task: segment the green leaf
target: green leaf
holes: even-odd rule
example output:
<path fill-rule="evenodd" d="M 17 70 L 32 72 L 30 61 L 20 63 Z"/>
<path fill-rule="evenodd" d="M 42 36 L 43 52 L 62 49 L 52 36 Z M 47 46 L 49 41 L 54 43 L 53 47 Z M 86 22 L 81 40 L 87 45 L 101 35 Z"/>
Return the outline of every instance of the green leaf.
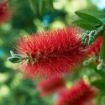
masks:
<path fill-rule="evenodd" d="M 81 20 L 77 20 L 71 23 L 78 25 L 76 26 L 78 26 L 87 30 L 91 30 L 96 29 L 96 26 L 95 25 L 88 22 L 84 20 L 80 19 Z"/>
<path fill-rule="evenodd" d="M 74 12 L 77 14 L 75 15 L 77 15 L 81 18 L 92 23 L 97 24 L 102 24 L 102 22 L 97 18 L 93 16 L 86 13 L 81 12 L 79 11 Z"/>
<path fill-rule="evenodd" d="M 85 24 L 76 24 L 82 28 L 83 28 L 87 30 L 91 30 L 96 28 L 92 26 L 93 25 L 87 24 L 83 23 Z"/>
<path fill-rule="evenodd" d="M 90 9 L 92 10 L 88 9 L 85 9 L 87 10 L 81 10 L 81 12 L 86 13 L 87 13 L 92 16 L 96 17 L 98 19 L 103 23 L 105 23 L 105 11 L 103 10 L 104 11 L 100 10 L 102 11 L 98 10 Z M 88 13 L 88 11 L 89 11 L 89 12 Z"/>
<path fill-rule="evenodd" d="M 96 68 L 95 66 L 94 71 L 98 74 L 103 78 L 105 78 L 105 72 L 104 71 L 95 69 Z"/>
<path fill-rule="evenodd" d="M 78 26 L 87 30 L 94 30 L 95 29 L 96 30 L 99 26 L 100 28 L 101 24 L 93 23 L 89 21 L 83 19 L 79 19 L 72 22 L 72 23 L 77 25 Z"/>
<path fill-rule="evenodd" d="M 105 91 L 105 81 L 103 80 L 96 80 L 91 83 L 91 84 L 95 86 L 97 88 Z"/>
<path fill-rule="evenodd" d="M 76 24 L 85 24 L 83 23 L 88 24 L 89 24 L 93 26 L 95 26 L 95 24 L 93 24 L 93 23 L 83 19 L 79 19 L 74 21 L 71 23 Z M 98 24 L 97 23 L 97 25 L 98 25 Z"/>

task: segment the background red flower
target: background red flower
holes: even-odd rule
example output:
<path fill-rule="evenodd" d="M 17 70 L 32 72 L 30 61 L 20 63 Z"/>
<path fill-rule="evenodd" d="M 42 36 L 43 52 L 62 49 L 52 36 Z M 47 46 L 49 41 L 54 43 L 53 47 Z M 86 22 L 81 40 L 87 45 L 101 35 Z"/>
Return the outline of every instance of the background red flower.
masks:
<path fill-rule="evenodd" d="M 100 49 L 102 42 L 102 36 L 98 36 L 94 42 L 89 46 L 87 50 L 88 50 L 89 55 L 94 55 L 98 53 Z"/>
<path fill-rule="evenodd" d="M 92 100 L 96 95 L 96 89 L 95 88 L 88 85 L 82 80 L 80 80 L 75 83 L 73 85 L 70 89 L 66 90 L 61 94 L 63 95 L 60 94 L 57 99 L 56 104 L 57 105 L 83 105 L 88 102 Z"/>
<path fill-rule="evenodd" d="M 38 86 L 37 84 L 36 89 L 40 92 L 41 96 L 50 94 L 51 93 L 56 92 L 62 89 L 63 87 L 64 89 L 65 81 L 62 79 L 64 78 L 58 77 L 54 77 L 47 80 L 44 80 L 38 83 Z"/>
<path fill-rule="evenodd" d="M 5 0 L 4 1 L 0 3 L 0 23 L 4 23 L 5 22 L 10 18 L 11 14 L 8 4 L 8 2 L 9 1 Z"/>

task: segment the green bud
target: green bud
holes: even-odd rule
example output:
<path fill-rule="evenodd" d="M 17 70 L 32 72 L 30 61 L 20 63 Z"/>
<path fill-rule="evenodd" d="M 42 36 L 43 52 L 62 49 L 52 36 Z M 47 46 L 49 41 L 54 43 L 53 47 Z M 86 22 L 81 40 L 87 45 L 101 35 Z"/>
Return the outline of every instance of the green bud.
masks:
<path fill-rule="evenodd" d="M 22 58 L 17 56 L 13 56 L 15 57 L 8 57 L 8 60 L 12 63 L 18 63 L 22 61 Z"/>
<path fill-rule="evenodd" d="M 101 63 L 97 65 L 97 70 L 101 70 L 105 72 L 105 63 Z"/>
<path fill-rule="evenodd" d="M 11 56 L 9 58 L 8 56 L 8 61 L 12 62 L 13 63 L 17 63 L 22 62 L 23 59 L 21 55 L 20 54 L 16 54 L 12 51 L 10 51 Z"/>

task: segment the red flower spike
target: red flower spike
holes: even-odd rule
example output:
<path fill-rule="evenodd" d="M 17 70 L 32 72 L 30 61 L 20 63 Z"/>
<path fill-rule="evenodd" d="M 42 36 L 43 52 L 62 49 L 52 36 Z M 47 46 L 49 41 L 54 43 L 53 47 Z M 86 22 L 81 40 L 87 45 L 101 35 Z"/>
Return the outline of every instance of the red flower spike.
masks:
<path fill-rule="evenodd" d="M 5 0 L 4 1 L 0 3 L 0 24 L 5 22 L 10 18 L 11 14 L 9 9 L 8 2 L 9 1 Z"/>
<path fill-rule="evenodd" d="M 89 55 L 95 55 L 100 49 L 102 42 L 102 36 L 98 36 L 96 40 L 87 48 L 87 51 Z"/>
<path fill-rule="evenodd" d="M 47 95 L 51 93 L 56 92 L 60 90 L 64 87 L 65 84 L 63 79 L 60 77 L 53 77 L 53 78 L 46 80 L 44 80 L 37 85 L 36 88 L 39 92 L 40 92 L 41 96 Z"/>
<path fill-rule="evenodd" d="M 59 95 L 57 99 L 56 105 L 84 105 L 88 102 L 92 100 L 96 95 L 96 89 L 93 87 L 91 87 L 84 82 L 83 80 L 80 80 L 75 83 L 74 84 L 71 88 L 65 91 L 63 91 L 65 92 L 61 94 L 63 95 Z"/>
<path fill-rule="evenodd" d="M 18 41 L 18 44 L 17 49 L 19 53 L 23 55 L 23 56 L 28 58 L 28 63 L 24 61 L 21 67 L 21 68 L 25 73 L 28 76 L 33 78 L 33 77 L 37 75 L 40 77 L 44 76 L 45 77 L 51 77 L 57 75 L 62 75 L 67 72 L 72 70 L 74 66 L 78 64 L 83 60 L 86 55 L 86 54 L 81 43 L 80 38 L 78 35 L 79 34 L 79 30 L 78 29 L 73 27 L 70 27 L 68 28 L 50 31 L 42 33 L 33 34 L 33 35 L 26 38 L 23 38 Z"/>

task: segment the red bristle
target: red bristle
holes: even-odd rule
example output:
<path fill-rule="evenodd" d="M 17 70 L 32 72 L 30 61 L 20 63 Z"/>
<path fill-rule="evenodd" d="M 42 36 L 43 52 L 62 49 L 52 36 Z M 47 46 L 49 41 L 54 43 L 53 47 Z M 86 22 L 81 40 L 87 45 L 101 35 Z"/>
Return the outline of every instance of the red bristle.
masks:
<path fill-rule="evenodd" d="M 53 78 L 46 80 L 41 81 L 36 87 L 36 89 L 40 92 L 41 96 L 47 95 L 51 93 L 56 92 L 64 87 L 64 83 L 65 85 L 63 78 L 59 77 L 53 77 Z"/>
<path fill-rule="evenodd" d="M 96 95 L 96 89 L 95 88 L 88 85 L 82 80 L 80 80 L 75 83 L 74 84 L 71 88 L 65 91 L 63 92 L 65 93 L 61 93 L 64 95 L 59 95 L 56 102 L 56 105 L 83 105 L 88 102 L 92 100 Z"/>
<path fill-rule="evenodd" d="M 102 37 L 100 36 L 89 46 L 85 48 L 81 43 L 80 37 L 78 34 L 80 33 L 78 28 L 73 27 L 68 27 L 68 28 L 56 30 L 54 32 L 54 30 L 42 33 L 37 33 L 32 35 L 25 38 L 20 39 L 18 42 L 17 49 L 19 53 L 23 55 L 23 57 L 28 57 L 28 64 L 27 62 L 23 62 L 21 66 L 21 70 L 23 70 L 26 75 L 30 77 L 34 78 L 34 76 L 45 77 L 51 77 L 55 76 L 60 75 L 60 76 L 68 72 L 72 72 L 70 71 L 75 67 L 77 67 L 74 65 L 81 64 L 79 63 L 85 59 L 83 58 L 89 57 L 89 56 L 97 53 L 100 48 L 101 43 L 102 41 Z"/>
<path fill-rule="evenodd" d="M 78 64 L 83 60 L 86 55 L 86 54 L 81 43 L 80 38 L 78 35 L 79 31 L 78 29 L 73 27 L 70 27 L 68 28 L 50 31 L 42 33 L 34 34 L 33 35 L 26 38 L 23 38 L 18 41 L 18 47 L 17 45 L 18 51 L 18 52 L 24 56 L 30 56 L 30 60 L 29 63 L 23 62 L 21 68 L 26 74 L 28 76 L 35 77 L 33 76 L 37 75 L 40 77 L 44 76 L 45 77 L 49 77 L 57 75 L 62 75 L 67 72 L 72 70 L 73 67 Z"/>
<path fill-rule="evenodd" d="M 5 22 L 10 18 L 11 14 L 9 9 L 8 2 L 9 1 L 5 0 L 4 1 L 0 3 L 0 24 Z"/>
<path fill-rule="evenodd" d="M 102 42 L 102 36 L 98 36 L 97 38 L 87 49 L 89 55 L 94 55 L 98 52 L 99 52 Z"/>

